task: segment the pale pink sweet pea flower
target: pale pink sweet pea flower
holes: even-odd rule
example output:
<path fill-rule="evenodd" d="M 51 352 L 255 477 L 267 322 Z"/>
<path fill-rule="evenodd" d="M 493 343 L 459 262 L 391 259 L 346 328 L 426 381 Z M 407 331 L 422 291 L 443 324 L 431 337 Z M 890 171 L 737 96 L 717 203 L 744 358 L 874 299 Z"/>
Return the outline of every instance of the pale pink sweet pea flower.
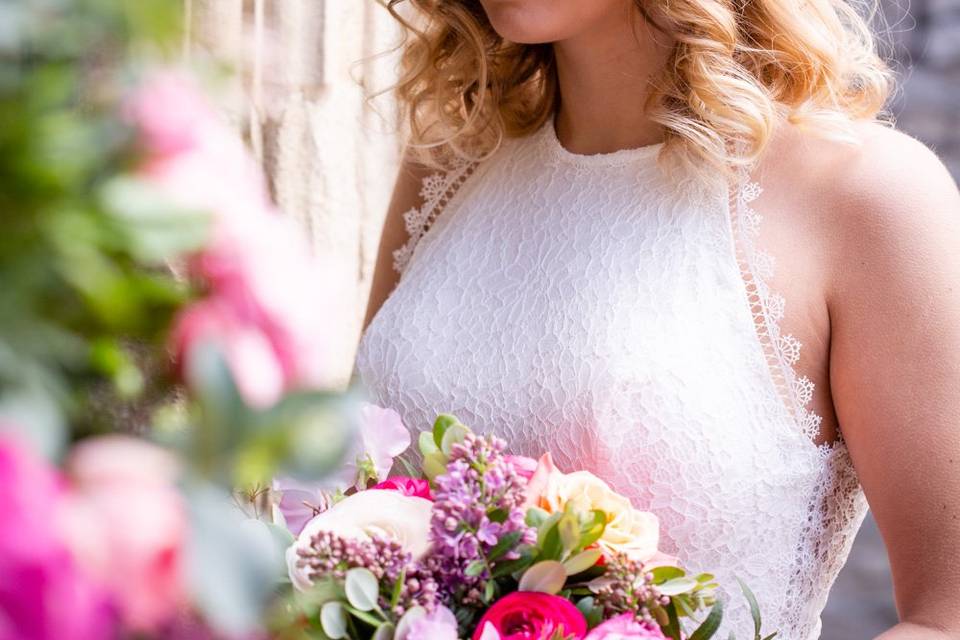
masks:
<path fill-rule="evenodd" d="M 385 480 L 395 458 L 410 446 L 410 434 L 396 411 L 365 402 L 360 405 L 358 434 L 343 463 L 330 475 L 317 481 L 307 482 L 283 476 L 274 479 L 272 490 L 280 496 L 276 504 L 289 530 L 298 535 L 309 520 L 329 507 L 336 492 L 354 488 L 363 489 L 359 465 L 368 464 L 376 475 L 374 481 Z M 407 491 L 399 487 L 388 487 L 405 494 L 429 499 L 429 485 L 425 495 L 423 489 L 418 484 L 419 490 Z"/>
<path fill-rule="evenodd" d="M 273 480 L 271 488 L 272 492 L 279 497 L 275 505 L 281 516 L 275 520 L 281 520 L 292 534 L 298 535 L 312 518 L 330 507 L 333 503 L 333 496 L 331 492 L 316 483 L 303 482 L 289 476 L 278 476 Z"/>
<path fill-rule="evenodd" d="M 368 464 L 375 475 L 372 479 L 376 482 L 386 478 L 396 457 L 408 449 L 411 442 L 410 432 L 404 425 L 400 416 L 395 410 L 381 407 L 365 401 L 359 408 L 359 433 L 354 446 L 347 455 L 343 465 L 331 476 L 326 480 L 327 486 L 342 488 L 354 487 L 364 489 L 358 482 L 362 480 L 359 465 Z"/>
<path fill-rule="evenodd" d="M 80 569 L 63 540 L 56 524 L 63 499 L 63 485 L 55 470 L 38 457 L 25 442 L 16 439 L 0 427 L 0 640 L 100 640 L 115 635 L 116 616 L 105 591 Z"/>
<path fill-rule="evenodd" d="M 138 438 L 121 435 L 109 435 L 85 440 L 73 448 L 65 463 L 71 486 L 60 522 L 69 536 L 68 543 L 83 568 L 107 588 L 118 605 L 125 628 L 137 632 L 149 632 L 169 621 L 186 601 L 183 561 L 187 530 L 185 506 L 175 486 L 179 468 L 174 457 L 159 447 Z"/>
<path fill-rule="evenodd" d="M 506 455 L 505 459 L 508 464 L 512 466 L 516 473 L 526 480 L 529 483 L 538 467 L 538 461 L 530 457 L 515 455 Z"/>
<path fill-rule="evenodd" d="M 583 640 L 666 640 L 659 626 L 654 623 L 639 622 L 632 613 L 625 613 L 607 620 L 590 631 Z"/>
<path fill-rule="evenodd" d="M 394 640 L 458 640 L 458 625 L 454 614 L 446 607 L 438 604 L 433 611 L 413 618 L 411 622 L 402 629 L 402 633 L 398 633 Z"/>

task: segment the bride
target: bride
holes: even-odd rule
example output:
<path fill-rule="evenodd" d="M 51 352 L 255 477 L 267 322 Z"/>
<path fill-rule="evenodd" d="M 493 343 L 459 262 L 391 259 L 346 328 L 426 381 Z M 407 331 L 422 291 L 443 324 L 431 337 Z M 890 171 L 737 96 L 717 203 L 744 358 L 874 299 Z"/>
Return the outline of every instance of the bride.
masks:
<path fill-rule="evenodd" d="M 810 640 L 820 635 L 820 613 L 869 503 L 888 547 L 901 623 L 882 635 L 883 640 L 960 638 L 960 299 L 960 195 L 932 151 L 877 120 L 892 84 L 866 24 L 844 0 L 662 0 L 383 0 L 408 32 L 397 94 L 407 114 L 411 142 L 386 220 L 354 374 L 379 404 L 396 409 L 412 430 L 424 429 L 439 412 L 451 412 L 479 432 L 498 432 L 518 454 L 551 451 L 560 468 L 591 470 L 662 521 L 661 547 L 693 569 L 709 566 L 728 587 L 738 575 L 757 593 L 767 630 L 786 640 Z M 752 631 L 749 612 L 736 593 L 726 593 L 730 605 L 719 638 Z"/>

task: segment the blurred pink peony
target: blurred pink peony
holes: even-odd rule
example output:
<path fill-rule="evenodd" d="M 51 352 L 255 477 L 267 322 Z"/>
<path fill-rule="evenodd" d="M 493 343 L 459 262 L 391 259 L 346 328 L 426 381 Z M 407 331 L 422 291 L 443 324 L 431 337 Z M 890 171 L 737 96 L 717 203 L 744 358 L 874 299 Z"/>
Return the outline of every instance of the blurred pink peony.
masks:
<path fill-rule="evenodd" d="M 659 626 L 654 623 L 639 622 L 632 613 L 625 613 L 605 621 L 596 627 L 587 634 L 585 640 L 666 640 Z"/>
<path fill-rule="evenodd" d="M 150 631 L 169 621 L 185 601 L 183 557 L 187 531 L 185 506 L 175 486 L 179 470 L 176 460 L 166 451 L 141 439 L 120 435 L 108 435 L 82 441 L 74 447 L 66 462 L 71 488 L 62 522 L 69 537 L 68 541 L 81 566 L 108 588 L 117 603 L 125 626 L 133 631 Z"/>
<path fill-rule="evenodd" d="M 424 498 L 429 500 L 433 500 L 428 480 L 401 476 L 394 476 L 370 488 L 373 490 L 390 490 L 399 492 L 404 495 L 413 496 Z"/>
<path fill-rule="evenodd" d="M 0 598 L 0 640 L 99 640 L 113 636 L 115 616 L 104 592 L 82 573 L 62 540 L 55 525 L 63 498 L 62 485 L 52 468 L 34 454 L 28 447 L 0 430 Z"/>
<path fill-rule="evenodd" d="M 565 638 L 583 639 L 587 629 L 587 623 L 582 613 L 566 598 L 539 592 L 522 591 L 511 593 L 494 602 L 481 618 L 473 636 L 473 640 L 539 640 L 543 638 L 551 638 L 556 633 Z"/>
<path fill-rule="evenodd" d="M 314 255 L 304 233 L 294 220 L 280 214 L 270 201 L 262 174 L 236 134 L 220 120 L 193 80 L 185 73 L 169 70 L 152 75 L 130 98 L 126 107 L 127 118 L 139 128 L 146 154 L 140 176 L 166 194 L 179 207 L 212 213 L 212 235 L 206 247 L 188 260 L 189 274 L 207 285 L 210 299 L 185 310 L 177 320 L 172 342 L 180 363 L 201 340 L 212 340 L 221 347 L 246 402 L 259 408 L 272 404 L 286 391 L 296 388 L 315 388 L 333 385 L 328 332 L 322 331 L 330 304 L 337 299 L 329 275 L 330 267 Z"/>

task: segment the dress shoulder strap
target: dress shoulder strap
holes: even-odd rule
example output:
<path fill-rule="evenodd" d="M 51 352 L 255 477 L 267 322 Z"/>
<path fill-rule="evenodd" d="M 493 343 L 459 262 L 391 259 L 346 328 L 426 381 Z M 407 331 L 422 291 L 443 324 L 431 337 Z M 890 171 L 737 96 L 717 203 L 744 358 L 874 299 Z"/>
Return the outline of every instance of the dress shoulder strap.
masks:
<path fill-rule="evenodd" d="M 402 274 L 410 260 L 418 243 L 478 165 L 476 161 L 458 160 L 448 168 L 429 175 L 423 179 L 419 194 L 422 199 L 420 206 L 411 208 L 402 215 L 408 235 L 408 239 L 401 247 L 393 251 L 393 269 Z"/>

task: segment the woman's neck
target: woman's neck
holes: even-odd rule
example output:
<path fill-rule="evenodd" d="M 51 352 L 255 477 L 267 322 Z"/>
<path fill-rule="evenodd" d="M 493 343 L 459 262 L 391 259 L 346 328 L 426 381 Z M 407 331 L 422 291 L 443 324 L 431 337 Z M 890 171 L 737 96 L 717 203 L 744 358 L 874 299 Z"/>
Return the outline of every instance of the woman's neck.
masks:
<path fill-rule="evenodd" d="M 650 84 L 666 63 L 673 45 L 668 36 L 657 31 L 640 17 L 631 5 L 630 15 L 612 14 L 609 19 L 589 31 L 554 44 L 560 93 L 559 108 L 556 119 L 557 135 L 562 145 L 573 153 L 588 154 L 605 153 L 662 142 L 663 128 L 651 121 L 642 109 L 650 92 Z"/>

